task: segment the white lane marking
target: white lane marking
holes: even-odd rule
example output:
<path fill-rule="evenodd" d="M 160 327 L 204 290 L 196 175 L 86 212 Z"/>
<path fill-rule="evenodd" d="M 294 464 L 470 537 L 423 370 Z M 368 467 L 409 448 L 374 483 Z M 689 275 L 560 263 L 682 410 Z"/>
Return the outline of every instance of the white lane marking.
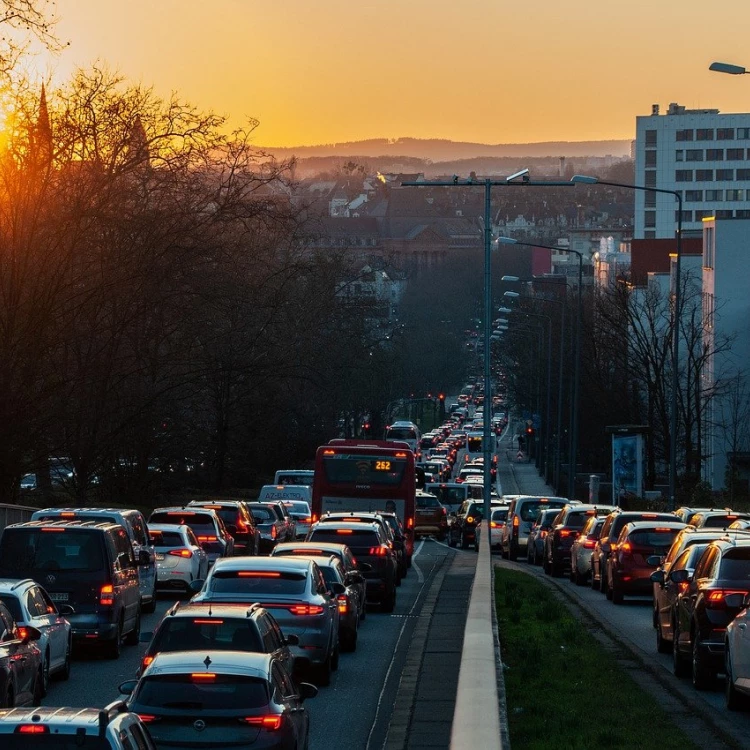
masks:
<path fill-rule="evenodd" d="M 412 557 L 412 561 L 418 556 L 425 542 L 425 540 L 424 539 L 419 542 L 419 543 L 415 552 L 414 550 Z"/>
<path fill-rule="evenodd" d="M 423 577 L 421 586 L 416 596 L 413 604 L 407 615 L 403 620 L 396 643 L 393 649 L 393 655 L 389 664 L 378 699 L 376 706 L 376 710 L 366 744 L 365 750 L 370 750 L 370 743 L 376 726 L 391 672 L 393 668 L 398 648 L 406 626 L 409 622 L 419 601 L 423 590 L 426 584 Z M 412 557 L 412 567 L 415 567 L 413 561 L 423 546 L 424 540 L 422 541 Z"/>

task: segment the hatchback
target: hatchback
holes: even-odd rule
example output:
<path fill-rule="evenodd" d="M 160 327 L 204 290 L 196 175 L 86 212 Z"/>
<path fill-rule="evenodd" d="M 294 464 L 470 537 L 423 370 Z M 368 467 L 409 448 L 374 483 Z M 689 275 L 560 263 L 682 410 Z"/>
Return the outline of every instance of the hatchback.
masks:
<path fill-rule="evenodd" d="M 309 530 L 312 522 L 312 515 L 309 502 L 300 500 L 284 501 L 284 503 L 290 515 L 295 520 L 295 533 L 296 539 L 304 538 Z"/>
<path fill-rule="evenodd" d="M 515 561 L 519 555 L 526 555 L 527 551 L 528 535 L 534 522 L 541 511 L 551 508 L 560 509 L 569 503 L 567 499 L 556 497 L 530 496 L 525 495 L 514 499 L 510 502 L 509 521 L 504 528 L 501 549 L 503 557 Z"/>
<path fill-rule="evenodd" d="M 297 684 L 281 662 L 272 655 L 239 651 L 210 651 L 201 650 L 158 654 L 138 681 L 128 681 L 120 685 L 120 692 L 128 696 L 127 707 L 145 722 L 157 746 L 220 748 L 226 747 L 305 748 L 309 742 L 309 716 L 303 700 L 317 695 L 317 688 L 306 683 Z"/>
<path fill-rule="evenodd" d="M 233 555 L 255 555 L 259 554 L 260 534 L 246 505 L 243 501 L 227 501 L 223 500 L 207 502 L 189 501 L 188 507 L 204 508 L 216 511 L 227 530 L 234 540 Z"/>
<path fill-rule="evenodd" d="M 502 532 L 507 520 L 509 506 L 505 505 L 493 505 L 491 507 L 490 534 L 490 545 L 491 549 L 499 549 L 502 538 Z"/>
<path fill-rule="evenodd" d="M 248 507 L 252 515 L 260 534 L 260 550 L 261 554 L 266 554 L 272 550 L 278 542 L 283 541 L 286 535 L 285 528 L 285 523 L 280 519 L 278 514 L 271 507 L 266 504 L 258 503 L 249 503 Z"/>
<path fill-rule="evenodd" d="M 30 626 L 26 626 L 24 630 L 17 626 L 9 610 L 0 602 L 0 707 L 11 708 L 18 705 L 40 706 L 44 681 L 41 651 L 36 644 L 41 632 Z"/>
<path fill-rule="evenodd" d="M 479 540 L 477 534 L 477 527 L 481 522 L 483 514 L 483 503 L 472 500 L 466 500 L 458 510 L 449 529 L 448 538 L 448 544 L 452 547 L 458 546 L 462 549 L 466 549 L 472 544 L 477 551 L 479 547 Z"/>
<path fill-rule="evenodd" d="M 586 522 L 584 526 L 574 540 L 570 552 L 570 580 L 580 586 L 586 585 L 591 572 L 591 556 L 605 520 L 603 517 L 591 516 Z"/>
<path fill-rule="evenodd" d="M 154 509 L 149 518 L 149 523 L 177 525 L 187 525 L 192 529 L 198 541 L 206 552 L 208 556 L 209 566 L 213 565 L 220 558 L 232 556 L 234 549 L 234 540 L 228 532 L 217 511 L 211 509 L 188 507 L 168 507 Z"/>
<path fill-rule="evenodd" d="M 191 592 L 190 585 L 193 580 L 206 578 L 209 565 L 208 555 L 198 541 L 192 529 L 186 525 L 150 524 L 149 533 L 156 552 L 157 566 L 157 587 L 167 589 L 181 589 L 186 592 Z"/>

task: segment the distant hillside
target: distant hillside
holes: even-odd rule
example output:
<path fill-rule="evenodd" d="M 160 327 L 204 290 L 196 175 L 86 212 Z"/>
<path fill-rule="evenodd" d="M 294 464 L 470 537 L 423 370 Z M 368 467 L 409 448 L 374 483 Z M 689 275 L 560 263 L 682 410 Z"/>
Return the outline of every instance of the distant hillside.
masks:
<path fill-rule="evenodd" d="M 630 140 L 613 140 L 570 142 L 548 142 L 517 144 L 487 144 L 434 139 L 400 138 L 396 139 L 375 139 L 310 146 L 298 146 L 286 148 L 258 147 L 281 160 L 295 156 L 299 158 L 320 157 L 410 157 L 434 161 L 450 161 L 483 157 L 539 157 L 624 156 L 630 155 Z"/>

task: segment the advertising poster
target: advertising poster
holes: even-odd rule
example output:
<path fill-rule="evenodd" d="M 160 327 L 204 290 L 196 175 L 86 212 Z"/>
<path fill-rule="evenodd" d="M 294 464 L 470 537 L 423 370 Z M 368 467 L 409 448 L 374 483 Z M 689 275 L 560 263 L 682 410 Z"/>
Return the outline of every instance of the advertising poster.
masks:
<path fill-rule="evenodd" d="M 642 497 L 643 477 L 643 435 L 612 435 L 612 474 L 613 504 L 620 505 L 623 498 L 630 496 Z"/>

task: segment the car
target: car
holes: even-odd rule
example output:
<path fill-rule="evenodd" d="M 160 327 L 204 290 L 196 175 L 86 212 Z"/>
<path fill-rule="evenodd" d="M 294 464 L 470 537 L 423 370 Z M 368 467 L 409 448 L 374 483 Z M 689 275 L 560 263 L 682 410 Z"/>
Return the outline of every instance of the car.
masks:
<path fill-rule="evenodd" d="M 562 509 L 568 502 L 567 498 L 529 495 L 524 495 L 511 499 L 509 511 L 509 520 L 504 529 L 501 544 L 501 554 L 505 559 L 516 560 L 519 555 L 526 555 L 527 551 L 528 535 L 534 522 L 541 511 L 551 508 Z"/>
<path fill-rule="evenodd" d="M 259 603 L 271 612 L 287 637 L 292 634 L 297 635 L 300 643 L 292 646 L 294 655 L 308 658 L 320 684 L 330 683 L 331 673 L 338 668 L 339 654 L 339 612 L 335 596 L 346 591 L 343 586 L 333 585 L 331 594 L 322 573 L 315 563 L 309 559 L 292 557 L 238 557 L 217 561 L 204 582 L 193 582 L 193 588 L 199 590 L 191 601 L 198 603 Z"/>
<path fill-rule="evenodd" d="M 22 633 L 26 627 L 33 627 L 41 633 L 36 643 L 42 655 L 42 671 L 43 677 L 42 696 L 46 695 L 51 675 L 66 681 L 70 676 L 73 641 L 70 624 L 63 615 L 75 613 L 71 606 L 63 604 L 56 606 L 44 589 L 32 579 L 13 580 L 9 579 L 0 579 L 0 602 L 5 605 Z"/>
<path fill-rule="evenodd" d="M 413 551 L 413 540 L 409 540 L 406 535 L 401 521 L 396 513 L 389 511 L 380 511 L 379 509 L 378 513 L 389 526 L 393 537 L 393 545 L 397 555 L 398 576 L 400 580 L 406 577 L 408 573 L 408 568 L 411 567 Z"/>
<path fill-rule="evenodd" d="M 440 541 L 444 541 L 446 537 L 448 526 L 446 510 L 435 496 L 425 492 L 417 491 L 415 501 L 416 506 L 414 528 L 415 537 L 427 535 L 433 535 Z"/>
<path fill-rule="evenodd" d="M 144 723 L 136 713 L 129 712 L 124 702 L 116 701 L 102 708 L 52 707 L 18 708 L 0 711 L 0 746 L 5 750 L 27 750 L 31 747 L 50 748 L 81 748 L 88 750 L 156 750 L 155 745 Z"/>
<path fill-rule="evenodd" d="M 214 510 L 221 519 L 228 532 L 234 540 L 232 555 L 259 555 L 260 539 L 260 533 L 254 523 L 252 515 L 243 501 L 234 501 L 222 500 L 208 502 L 190 501 L 187 507 L 193 507 Z"/>
<path fill-rule="evenodd" d="M 312 486 L 313 483 L 314 471 L 308 469 L 304 470 L 298 469 L 293 470 L 280 470 L 276 471 L 273 482 L 274 485 Z"/>
<path fill-rule="evenodd" d="M 602 506 L 582 504 L 576 504 L 563 507 L 553 521 L 552 526 L 544 539 L 543 554 L 543 567 L 546 573 L 553 576 L 562 575 L 565 569 L 569 567 L 570 561 L 571 548 L 574 540 L 589 518 L 598 516 L 602 514 L 606 515 L 612 510 L 612 506 Z"/>
<path fill-rule="evenodd" d="M 18 627 L 6 605 L 0 603 L 0 707 L 9 708 L 28 705 L 39 706 L 42 698 L 44 681 L 42 653 L 36 643 L 42 634 L 33 626 Z"/>
<path fill-rule="evenodd" d="M 278 513 L 268 505 L 263 503 L 249 503 L 248 508 L 260 533 L 260 545 L 259 550 L 261 554 L 268 554 L 280 541 L 284 541 L 287 534 L 285 521 L 281 519 Z"/>
<path fill-rule="evenodd" d="M 191 592 L 190 585 L 193 580 L 206 578 L 209 562 L 208 555 L 198 541 L 192 529 L 188 525 L 166 524 L 150 524 L 149 533 L 156 553 L 157 565 L 157 589 L 181 589 L 187 593 Z"/>
<path fill-rule="evenodd" d="M 281 662 L 271 654 L 236 651 L 201 651 L 159 653 L 139 679 L 124 682 L 119 687 L 121 694 L 128 695 L 127 704 L 129 710 L 139 715 L 147 724 L 154 742 L 161 747 L 221 747 L 306 748 L 309 742 L 309 717 L 304 701 L 315 696 L 318 689 L 306 683 L 297 684 Z"/>
<path fill-rule="evenodd" d="M 685 523 L 689 523 L 691 517 L 699 513 L 712 510 L 712 508 L 704 507 L 693 507 L 683 506 L 673 511 L 680 521 Z"/>
<path fill-rule="evenodd" d="M 209 566 L 213 565 L 218 559 L 232 556 L 234 551 L 234 539 L 228 532 L 218 512 L 212 509 L 183 506 L 181 507 L 164 507 L 155 509 L 150 515 L 148 524 L 188 525 L 193 531 L 196 538 L 208 555 Z"/>
<path fill-rule="evenodd" d="M 457 511 L 463 501 L 467 499 L 468 495 L 468 491 L 463 483 L 451 482 L 445 482 L 443 483 L 429 483 L 425 484 L 424 491 L 437 497 L 448 513 Z"/>
<path fill-rule="evenodd" d="M 42 582 L 54 604 L 69 604 L 74 611 L 65 617 L 71 623 L 74 646 L 103 648 L 110 658 L 119 658 L 123 638 L 127 645 L 138 645 L 141 620 L 141 600 L 138 576 L 138 562 L 128 535 L 123 526 L 115 523 L 74 520 L 70 521 L 30 521 L 6 527 L 0 539 L 0 578 L 29 578 Z"/>
<path fill-rule="evenodd" d="M 712 510 L 693 514 L 690 519 L 690 525 L 700 529 L 705 528 L 711 528 L 726 529 L 733 523 L 739 520 L 745 520 L 750 519 L 750 513 L 741 513 L 729 510 Z"/>
<path fill-rule="evenodd" d="M 491 549 L 499 549 L 502 538 L 502 531 L 506 523 L 509 509 L 509 505 L 501 505 L 491 504 L 490 533 L 490 545 Z"/>
<path fill-rule="evenodd" d="M 692 576 L 687 569 L 671 571 L 669 577 L 676 584 L 688 584 L 676 598 L 673 628 L 673 670 L 678 677 L 691 673 L 694 688 L 705 689 L 711 685 L 715 677 L 724 667 L 725 632 L 728 626 L 743 607 L 743 603 L 750 590 L 750 540 L 737 538 L 711 541 L 699 559 Z"/>
<path fill-rule="evenodd" d="M 309 530 L 312 520 L 312 515 L 310 506 L 308 502 L 294 500 L 292 501 L 285 501 L 284 504 L 290 515 L 295 520 L 295 538 L 298 539 L 304 538 Z"/>
<path fill-rule="evenodd" d="M 471 544 L 477 551 L 479 547 L 479 541 L 477 535 L 477 527 L 481 522 L 483 515 L 483 503 L 471 499 L 464 501 L 453 519 L 453 523 L 449 526 L 448 543 L 449 547 L 459 547 L 466 550 Z"/>
<path fill-rule="evenodd" d="M 272 654 L 282 663 L 290 674 L 295 674 L 295 658 L 289 647 L 299 643 L 298 636 L 293 634 L 285 636 L 277 622 L 270 612 L 258 603 L 250 604 L 183 603 L 178 602 L 168 610 L 155 630 L 143 656 L 136 676 L 139 677 L 159 653 L 179 651 L 200 650 L 206 651 L 229 650 Z"/>
<path fill-rule="evenodd" d="M 382 611 L 390 613 L 395 609 L 398 571 L 398 562 L 396 553 L 379 523 L 375 522 L 361 523 L 346 521 L 339 522 L 330 521 L 313 524 L 306 540 L 316 544 L 322 542 L 345 543 L 359 562 L 367 562 L 371 569 L 364 572 L 367 599 L 380 603 Z"/>
<path fill-rule="evenodd" d="M 622 529 L 616 541 L 611 547 L 608 566 L 607 597 L 615 604 L 622 604 L 625 595 L 651 595 L 653 589 L 651 575 L 659 562 L 659 558 L 666 555 L 679 531 L 687 526 L 681 522 L 645 521 L 635 521 L 626 524 Z"/>
<path fill-rule="evenodd" d="M 750 596 L 746 596 L 741 604 L 743 608 L 726 628 L 724 668 L 725 676 L 725 698 L 727 709 L 734 711 L 747 707 L 750 703 L 750 622 Z"/>
<path fill-rule="evenodd" d="M 360 607 L 359 616 L 360 621 L 364 621 L 366 617 L 366 586 L 365 579 L 362 573 L 372 568 L 368 563 L 357 562 L 348 546 L 344 544 L 318 542 L 320 543 L 299 542 L 278 544 L 271 553 L 271 557 L 276 556 L 298 555 L 303 556 L 335 556 L 341 563 L 345 574 L 344 585 L 358 588 L 358 599 Z"/>
<path fill-rule="evenodd" d="M 544 541 L 553 523 L 559 512 L 559 508 L 555 507 L 540 511 L 537 517 L 533 522 L 528 534 L 526 550 L 527 562 L 533 565 L 540 565 L 543 559 L 544 545 Z M 502 550 L 502 539 L 506 532 L 504 528 L 501 533 L 501 552 Z M 504 500 L 508 499 L 507 495 Z"/>
<path fill-rule="evenodd" d="M 157 576 L 155 550 L 150 542 L 146 520 L 142 512 L 136 509 L 79 507 L 67 507 L 65 508 L 48 508 L 34 512 L 30 520 L 54 521 L 59 520 L 82 520 L 117 523 L 124 527 L 128 534 L 135 556 L 138 561 L 138 572 L 142 612 L 147 613 L 155 612 L 156 603 L 156 582 Z M 142 551 L 147 554 L 141 556 Z"/>
<path fill-rule="evenodd" d="M 277 540 L 286 542 L 293 541 L 297 538 L 296 533 L 296 526 L 295 521 L 282 501 L 258 501 L 263 505 L 270 507 L 281 522 L 281 526 L 278 532 Z"/>
<path fill-rule="evenodd" d="M 591 569 L 591 555 L 606 518 L 591 515 L 573 541 L 570 551 L 570 580 L 577 585 L 582 586 L 587 584 Z"/>
<path fill-rule="evenodd" d="M 635 521 L 656 521 L 668 523 L 676 521 L 675 516 L 671 513 L 656 513 L 648 511 L 623 511 L 619 507 L 607 516 L 592 554 L 591 561 L 592 570 L 591 579 L 591 589 L 600 590 L 603 594 L 607 595 L 607 583 L 609 579 L 609 572 L 607 567 L 612 545 L 617 539 L 622 529 L 627 523 Z"/>

